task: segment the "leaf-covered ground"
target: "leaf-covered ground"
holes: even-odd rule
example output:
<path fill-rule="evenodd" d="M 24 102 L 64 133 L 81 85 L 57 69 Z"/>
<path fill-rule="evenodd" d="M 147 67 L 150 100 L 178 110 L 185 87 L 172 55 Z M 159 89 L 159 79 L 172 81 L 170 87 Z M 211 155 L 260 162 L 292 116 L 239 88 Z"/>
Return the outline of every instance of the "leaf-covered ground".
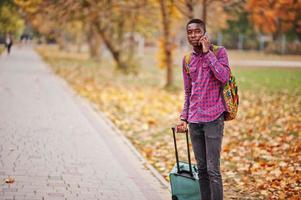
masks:
<path fill-rule="evenodd" d="M 237 68 L 233 70 L 237 77 L 240 88 L 240 106 L 237 120 L 225 123 L 221 164 L 224 185 L 225 199 L 300 199 L 301 193 L 301 97 L 301 70 L 269 69 L 264 70 L 258 69 L 252 71 Z M 122 131 L 153 166 L 168 180 L 168 174 L 175 162 L 173 143 L 170 127 L 176 122 L 183 103 L 183 91 L 181 87 L 181 83 L 177 83 L 180 89 L 172 91 L 163 90 L 161 85 L 164 74 L 152 66 L 148 69 L 144 67 L 142 74 L 125 76 L 113 70 L 112 64 L 104 62 L 100 64 L 91 61 L 84 56 L 64 53 L 51 49 L 40 48 L 39 52 L 52 67 L 55 73 L 66 79 L 71 86 L 81 95 L 87 98 L 98 106 Z M 184 135 L 179 135 L 180 158 L 185 160 L 186 153 Z M 178 77 L 180 77 L 179 68 L 175 68 Z"/>

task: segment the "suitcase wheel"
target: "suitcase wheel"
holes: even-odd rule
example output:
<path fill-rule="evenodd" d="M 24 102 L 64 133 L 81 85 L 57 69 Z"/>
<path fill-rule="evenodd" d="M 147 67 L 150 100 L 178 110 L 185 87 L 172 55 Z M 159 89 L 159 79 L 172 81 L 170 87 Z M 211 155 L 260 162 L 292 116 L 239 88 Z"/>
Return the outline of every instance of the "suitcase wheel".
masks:
<path fill-rule="evenodd" d="M 173 195 L 172 196 L 172 200 L 178 200 L 177 196 Z"/>

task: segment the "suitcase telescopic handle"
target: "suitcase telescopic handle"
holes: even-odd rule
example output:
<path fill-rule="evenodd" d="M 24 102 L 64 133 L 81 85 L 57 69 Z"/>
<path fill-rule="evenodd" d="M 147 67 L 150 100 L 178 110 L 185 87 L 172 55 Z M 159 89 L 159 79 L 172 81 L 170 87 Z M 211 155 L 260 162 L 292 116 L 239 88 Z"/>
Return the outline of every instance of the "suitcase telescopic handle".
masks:
<path fill-rule="evenodd" d="M 176 136 L 175 137 L 176 133 L 175 127 L 172 127 L 173 134 L 174 144 L 175 150 L 176 160 L 178 173 L 182 173 L 181 172 L 179 164 L 179 160 L 177 147 Z M 190 152 L 189 145 L 188 130 L 186 129 L 185 133 L 186 137 L 187 149 L 188 154 L 189 170 L 191 177 L 193 177 L 192 168 L 191 161 Z"/>

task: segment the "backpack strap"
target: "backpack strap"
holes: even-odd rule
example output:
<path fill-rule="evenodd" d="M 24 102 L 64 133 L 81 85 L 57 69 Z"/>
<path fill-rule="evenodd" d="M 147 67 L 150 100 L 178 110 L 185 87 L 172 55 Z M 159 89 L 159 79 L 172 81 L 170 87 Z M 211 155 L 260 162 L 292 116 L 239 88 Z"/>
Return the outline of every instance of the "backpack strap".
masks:
<path fill-rule="evenodd" d="M 220 46 L 216 45 L 215 46 L 214 44 L 212 49 L 215 56 L 217 57 L 218 49 L 219 51 Z"/>
<path fill-rule="evenodd" d="M 190 66 L 189 66 L 192 55 L 192 53 L 189 53 L 184 56 L 185 62 L 185 67 L 184 65 L 186 73 L 189 75 L 190 73 L 190 69 L 189 71 Z"/>

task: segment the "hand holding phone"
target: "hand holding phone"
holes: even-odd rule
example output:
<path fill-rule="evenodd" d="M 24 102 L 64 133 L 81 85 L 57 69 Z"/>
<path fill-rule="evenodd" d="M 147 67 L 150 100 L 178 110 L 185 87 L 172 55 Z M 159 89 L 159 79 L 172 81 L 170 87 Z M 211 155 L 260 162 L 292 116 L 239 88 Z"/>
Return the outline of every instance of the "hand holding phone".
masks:
<path fill-rule="evenodd" d="M 210 42 L 208 37 L 207 32 L 200 38 L 199 42 L 199 46 L 203 47 L 202 48 L 203 53 L 207 53 L 209 50 Z"/>

